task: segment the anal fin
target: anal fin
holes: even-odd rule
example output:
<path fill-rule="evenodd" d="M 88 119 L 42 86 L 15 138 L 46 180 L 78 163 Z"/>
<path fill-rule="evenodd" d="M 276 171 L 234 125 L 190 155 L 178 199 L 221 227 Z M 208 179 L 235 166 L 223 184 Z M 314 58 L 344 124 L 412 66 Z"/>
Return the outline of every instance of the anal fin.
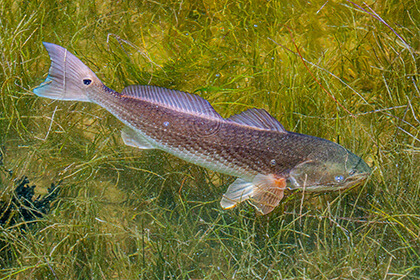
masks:
<path fill-rule="evenodd" d="M 230 185 L 227 191 L 223 196 L 221 203 L 222 208 L 227 209 L 233 208 L 238 204 L 249 199 L 251 204 L 263 215 L 267 214 L 274 210 L 278 205 L 284 195 L 284 190 L 286 186 L 286 179 L 283 177 L 279 177 L 272 174 L 267 175 L 257 174 L 251 183 L 240 178 Z"/>
<path fill-rule="evenodd" d="M 122 138 L 125 144 L 129 146 L 135 147 L 141 149 L 155 149 L 155 147 L 149 142 L 145 138 L 142 134 L 127 126 L 126 126 L 122 129 L 121 134 Z"/>

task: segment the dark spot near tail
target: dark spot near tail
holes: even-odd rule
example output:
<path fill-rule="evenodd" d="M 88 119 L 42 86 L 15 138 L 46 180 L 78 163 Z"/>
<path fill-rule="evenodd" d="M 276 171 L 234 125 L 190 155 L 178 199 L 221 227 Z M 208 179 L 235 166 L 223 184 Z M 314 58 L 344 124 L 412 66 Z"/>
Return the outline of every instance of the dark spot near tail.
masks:
<path fill-rule="evenodd" d="M 85 85 L 90 85 L 92 81 L 91 79 L 83 79 L 84 86 Z"/>

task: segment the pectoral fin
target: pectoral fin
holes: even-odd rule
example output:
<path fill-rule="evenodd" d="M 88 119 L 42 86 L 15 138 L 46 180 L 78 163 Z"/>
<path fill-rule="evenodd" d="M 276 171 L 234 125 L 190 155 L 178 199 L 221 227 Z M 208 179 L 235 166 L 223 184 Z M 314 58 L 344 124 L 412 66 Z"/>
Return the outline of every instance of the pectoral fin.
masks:
<path fill-rule="evenodd" d="M 286 179 L 283 177 L 277 177 L 272 174 L 264 176 L 265 175 L 257 175 L 253 182 L 255 182 L 254 191 L 250 202 L 256 209 L 264 215 L 269 213 L 274 210 L 282 199 L 284 195 L 284 190 L 286 186 Z"/>
<path fill-rule="evenodd" d="M 223 196 L 221 203 L 222 208 L 229 209 L 246 200 L 249 199 L 251 204 L 261 213 L 264 215 L 272 211 L 280 202 L 284 195 L 284 190 L 286 186 L 286 179 L 283 177 L 279 177 L 272 174 L 266 175 L 258 174 L 253 180 L 252 182 L 248 182 L 240 178 L 237 179 L 234 183 L 230 185 L 227 191 Z"/>

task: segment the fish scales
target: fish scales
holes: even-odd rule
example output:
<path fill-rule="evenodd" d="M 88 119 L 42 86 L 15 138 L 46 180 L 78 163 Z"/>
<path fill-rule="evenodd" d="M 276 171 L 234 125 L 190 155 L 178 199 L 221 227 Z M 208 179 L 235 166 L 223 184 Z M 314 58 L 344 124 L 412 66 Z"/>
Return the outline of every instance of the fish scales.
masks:
<path fill-rule="evenodd" d="M 329 150 L 344 149 L 324 139 L 296 133 L 259 130 L 231 122 L 227 120 L 214 120 L 189 114 L 181 113 L 173 109 L 157 106 L 151 102 L 135 99 L 116 93 L 111 95 L 101 96 L 97 101 L 93 96 L 93 101 L 107 109 L 123 122 L 137 129 L 152 139 L 164 150 L 171 153 L 175 153 L 180 157 L 198 165 L 212 168 L 219 172 L 237 176 L 241 175 L 250 178 L 258 173 L 267 174 L 271 173 L 280 175 L 285 173 L 298 163 L 308 159 L 314 150 L 321 150 L 318 156 L 326 153 L 325 158 Z M 213 128 L 212 134 L 203 133 L 202 125 L 209 130 Z M 274 160 L 276 164 L 270 164 Z"/>
<path fill-rule="evenodd" d="M 295 134 L 293 136 L 275 132 L 259 131 L 223 120 L 210 120 L 204 117 L 199 117 L 178 112 L 167 108 L 157 107 L 147 102 L 127 99 L 123 97 L 110 96 L 106 102 L 98 103 L 107 109 L 123 122 L 137 129 L 155 141 L 165 150 L 170 151 L 177 148 L 182 151 L 194 152 L 201 158 L 205 158 L 207 164 L 217 162 L 225 172 L 235 171 L 241 169 L 253 175 L 272 172 L 281 173 L 289 169 L 302 159 L 302 151 L 298 158 L 287 151 L 282 151 L 278 147 L 289 147 L 288 141 L 294 142 L 295 138 L 307 136 Z M 199 133 L 200 127 L 204 123 L 211 127 L 218 127 L 217 131 L 209 135 Z M 280 164 L 273 166 L 270 163 L 273 159 Z M 307 149 L 303 152 L 307 154 L 311 151 Z M 169 122 L 168 127 L 163 124 Z M 141 107 L 143 110 L 134 110 Z"/>

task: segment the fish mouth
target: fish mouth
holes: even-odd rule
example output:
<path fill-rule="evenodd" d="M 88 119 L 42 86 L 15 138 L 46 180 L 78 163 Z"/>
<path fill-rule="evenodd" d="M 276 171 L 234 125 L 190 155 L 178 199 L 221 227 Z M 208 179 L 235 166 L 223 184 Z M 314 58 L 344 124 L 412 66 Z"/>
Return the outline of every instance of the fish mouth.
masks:
<path fill-rule="evenodd" d="M 347 178 L 348 179 L 344 180 L 343 184 L 338 185 L 334 186 L 339 190 L 347 189 L 352 187 L 360 185 L 364 182 L 366 181 L 370 174 L 370 172 L 365 172 L 367 173 L 362 173 L 356 174 Z"/>
<path fill-rule="evenodd" d="M 370 173 L 371 172 L 367 172 L 365 173 L 359 173 L 351 176 L 347 178 L 343 181 L 339 183 L 324 184 L 320 184 L 308 186 L 290 188 L 288 188 L 292 190 L 295 189 L 300 189 L 311 192 L 323 192 L 332 191 L 343 190 L 351 188 L 360 185 L 369 177 Z"/>

